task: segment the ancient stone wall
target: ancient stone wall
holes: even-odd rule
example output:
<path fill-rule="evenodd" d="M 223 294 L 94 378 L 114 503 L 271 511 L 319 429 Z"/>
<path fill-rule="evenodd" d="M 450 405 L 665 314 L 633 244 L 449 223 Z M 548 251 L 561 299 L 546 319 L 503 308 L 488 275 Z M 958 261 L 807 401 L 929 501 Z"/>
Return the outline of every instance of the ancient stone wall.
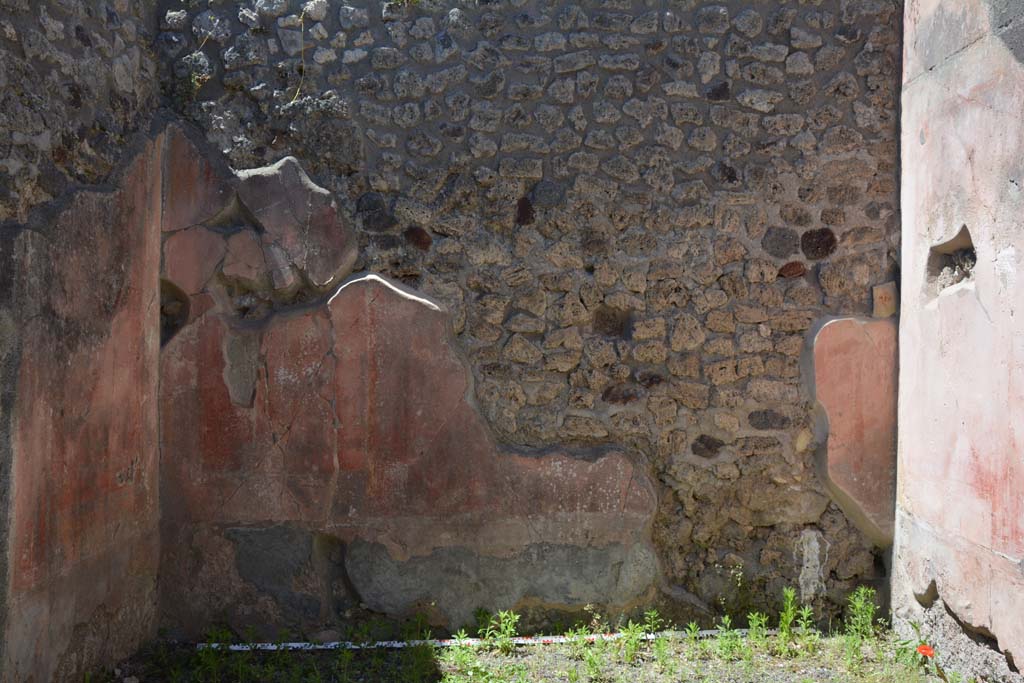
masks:
<path fill-rule="evenodd" d="M 1020 447 L 1024 378 L 1021 322 L 1014 316 L 1024 294 L 1021 289 L 1024 144 L 1021 105 L 1024 97 L 1024 7 L 1021 3 L 980 0 L 953 2 L 917 0 L 907 3 L 903 90 L 903 302 L 901 323 L 899 485 L 893 598 L 898 623 L 920 622 L 935 636 L 950 668 L 991 680 L 1022 680 L 1009 672 L 1024 660 L 1024 466 Z"/>
<path fill-rule="evenodd" d="M 893 0 L 828 0 L 820 2 L 698 2 L 694 0 L 615 0 L 553 3 L 522 0 L 399 3 L 263 0 L 243 7 L 163 5 L 158 43 L 165 94 L 237 168 L 256 168 L 293 154 L 317 183 L 332 191 L 359 247 L 353 270 L 379 273 L 449 310 L 456 348 L 469 364 L 471 399 L 504 449 L 524 454 L 621 452 L 655 482 L 658 509 L 649 522 L 665 596 L 707 616 L 730 594 L 733 609 L 772 602 L 785 584 L 796 584 L 828 614 L 851 587 L 883 574 L 871 542 L 834 503 L 814 467 L 825 441 L 800 362 L 811 326 L 831 316 L 872 314 L 872 287 L 892 278 L 897 258 L 896 95 L 899 69 L 900 11 Z M 316 291 L 278 281 L 239 286 L 235 277 L 218 313 L 254 325 L 317 300 Z M 270 521 L 214 510 L 204 520 L 267 527 Z M 186 469 L 188 451 L 165 443 L 164 460 Z M 264 338 L 244 348 L 263 359 L 276 352 Z M 218 566 L 237 567 L 237 542 L 232 547 Z M 212 443 L 209 457 L 225 457 L 233 449 Z M 736 566 L 743 566 L 742 589 L 732 586 Z"/>
<path fill-rule="evenodd" d="M 524 454 L 496 446 L 480 412 L 471 403 L 472 377 L 452 338 L 450 316 L 436 302 L 374 274 L 347 277 L 357 256 L 352 232 L 329 193 L 313 184 L 294 159 L 233 175 L 214 175 L 183 134 L 171 132 L 166 205 L 183 197 L 211 200 L 199 211 L 165 213 L 163 251 L 165 345 L 161 352 L 161 506 L 162 510 L 161 619 L 166 625 L 193 637 L 217 619 L 242 632 L 254 627 L 270 637 L 283 625 L 311 632 L 338 625 L 365 610 L 398 618 L 422 611 L 438 626 L 469 624 L 477 607 L 515 607 L 538 614 L 595 604 L 619 609 L 651 599 L 659 568 L 647 529 L 656 506 L 654 488 L 643 466 L 621 452 L 587 450 Z"/>
<path fill-rule="evenodd" d="M 0 223 L 8 221 L 25 222 L 31 208 L 61 196 L 69 186 L 101 183 L 123 159 L 124 148 L 132 133 L 146 126 L 157 99 L 158 85 L 152 51 L 156 22 L 153 0 L 0 0 L 0 211 Z"/>

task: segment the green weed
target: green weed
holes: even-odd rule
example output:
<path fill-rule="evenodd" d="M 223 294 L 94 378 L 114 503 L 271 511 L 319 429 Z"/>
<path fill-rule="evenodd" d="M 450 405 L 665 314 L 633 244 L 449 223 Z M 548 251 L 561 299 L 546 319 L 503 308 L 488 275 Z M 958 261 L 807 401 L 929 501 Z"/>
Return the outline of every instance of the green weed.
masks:
<path fill-rule="evenodd" d="M 611 679 L 605 671 L 608 661 L 608 656 L 609 642 L 599 638 L 592 643 L 584 652 L 583 662 L 589 683 L 603 683 Z"/>
<path fill-rule="evenodd" d="M 726 613 L 721 619 L 717 627 L 719 632 L 715 641 L 717 654 L 722 660 L 729 661 L 738 659 L 742 653 L 744 644 L 742 636 L 733 626 L 731 617 Z"/>
<path fill-rule="evenodd" d="M 697 647 L 700 639 L 700 627 L 696 622 L 692 621 L 686 625 L 686 632 L 687 640 L 692 647 Z"/>
<path fill-rule="evenodd" d="M 875 590 L 867 586 L 860 586 L 848 596 L 848 607 L 844 630 L 846 635 L 864 640 L 872 638 L 875 633 L 875 614 L 876 610 L 875 599 Z"/>
<path fill-rule="evenodd" d="M 589 644 L 587 638 L 590 634 L 589 627 L 582 625 L 574 629 L 570 629 L 566 634 L 569 639 L 568 648 L 570 658 L 576 661 L 582 661 L 586 650 Z"/>
<path fill-rule="evenodd" d="M 794 635 L 793 626 L 797 615 L 796 592 L 794 588 L 790 587 L 783 588 L 783 605 L 779 615 L 778 642 L 780 654 L 789 654 L 790 646 L 794 641 Z"/>
<path fill-rule="evenodd" d="M 665 636 L 659 636 L 652 641 L 652 651 L 654 659 L 662 673 L 672 678 L 676 677 L 677 668 L 675 660 L 671 653 L 669 639 Z"/>
<path fill-rule="evenodd" d="M 625 663 L 631 664 L 636 661 L 645 639 L 646 631 L 643 624 L 635 624 L 631 619 L 620 631 L 621 637 L 619 641 L 622 658 Z"/>
<path fill-rule="evenodd" d="M 510 655 L 516 650 L 513 640 L 517 635 L 517 626 L 520 616 L 514 612 L 510 611 L 499 611 L 497 615 L 491 617 L 484 629 L 481 636 L 487 649 L 496 651 L 506 656 Z"/>
<path fill-rule="evenodd" d="M 476 651 L 473 647 L 461 643 L 448 648 L 443 654 L 441 660 L 455 671 L 444 678 L 447 683 L 456 683 L 480 681 L 491 681 L 491 675 L 488 669 L 480 660 Z M 457 641 L 465 641 L 469 636 L 464 630 L 460 630 L 454 637 Z"/>
<path fill-rule="evenodd" d="M 208 647 L 198 651 L 197 658 L 197 677 L 204 683 L 219 683 L 227 672 L 227 662 L 229 653 L 227 648 L 231 640 L 231 632 L 221 628 L 214 628 L 207 632 L 205 641 L 217 647 Z"/>
<path fill-rule="evenodd" d="M 645 612 L 644 615 L 644 628 L 646 633 L 651 634 L 661 631 L 666 625 L 665 621 L 660 616 L 657 610 L 652 609 Z"/>
<path fill-rule="evenodd" d="M 797 616 L 798 632 L 798 643 L 803 655 L 810 654 L 816 651 L 821 635 L 814 623 L 814 615 L 813 608 L 808 605 L 803 605 L 798 612 Z"/>
<path fill-rule="evenodd" d="M 752 612 L 747 616 L 748 622 L 748 639 L 753 647 L 761 649 L 766 645 L 767 639 L 767 625 L 768 619 L 767 615 L 757 612 Z"/>
<path fill-rule="evenodd" d="M 848 596 L 848 605 L 846 618 L 844 624 L 844 642 L 845 658 L 848 669 L 855 672 L 860 670 L 863 663 L 865 645 L 874 641 L 875 631 L 875 591 L 867 586 L 860 586 Z"/>

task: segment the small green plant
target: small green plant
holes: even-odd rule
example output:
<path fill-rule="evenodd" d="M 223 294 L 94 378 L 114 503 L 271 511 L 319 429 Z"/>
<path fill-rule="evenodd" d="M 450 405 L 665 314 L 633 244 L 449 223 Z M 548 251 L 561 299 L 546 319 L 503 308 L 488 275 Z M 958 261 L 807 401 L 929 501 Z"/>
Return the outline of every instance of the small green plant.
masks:
<path fill-rule="evenodd" d="M 297 84 L 295 93 L 290 103 L 294 103 L 299 97 L 303 84 L 306 69 L 305 52 L 306 47 L 304 39 L 305 33 L 304 24 L 305 26 L 305 12 L 304 8 L 299 17 L 300 26 L 299 30 L 300 38 L 300 45 L 299 54 L 301 63 L 299 70 L 299 83 Z"/>
<path fill-rule="evenodd" d="M 351 636 L 353 642 L 360 645 L 366 645 L 371 643 L 373 639 L 372 628 L 371 624 L 368 622 L 360 622 L 354 629 Z"/>
<path fill-rule="evenodd" d="M 686 634 L 688 643 L 693 647 L 697 646 L 700 639 L 700 628 L 696 621 L 690 621 L 686 627 Z"/>
<path fill-rule="evenodd" d="M 875 599 L 875 590 L 867 586 L 860 586 L 849 595 L 847 617 L 844 626 L 845 635 L 865 640 L 872 638 L 875 633 L 875 614 L 876 610 Z"/>
<path fill-rule="evenodd" d="M 767 625 L 768 619 L 767 615 L 757 612 L 751 612 L 748 616 L 748 640 L 751 646 L 758 649 L 763 648 L 767 641 Z"/>
<path fill-rule="evenodd" d="M 719 632 L 716 639 L 716 650 L 719 657 L 724 660 L 729 661 L 737 659 L 741 655 L 743 647 L 743 640 L 741 635 L 734 627 L 730 616 L 726 614 L 721 619 L 717 627 Z"/>
<path fill-rule="evenodd" d="M 478 638 L 483 638 L 487 629 L 491 622 L 492 618 L 492 613 L 484 608 L 478 608 L 474 611 L 475 631 Z"/>
<path fill-rule="evenodd" d="M 920 624 L 913 620 L 910 625 L 914 632 L 915 636 L 914 638 L 896 641 L 893 654 L 893 657 L 896 662 L 907 667 L 914 667 L 920 663 L 920 654 L 916 648 L 927 644 L 921 633 Z"/>
<path fill-rule="evenodd" d="M 590 634 L 588 627 L 584 625 L 581 625 L 576 628 L 568 630 L 565 634 L 569 640 L 568 645 L 569 654 L 570 658 L 576 661 L 582 661 L 588 645 L 587 638 Z"/>
<path fill-rule="evenodd" d="M 867 586 L 860 586 L 848 596 L 848 606 L 846 618 L 844 625 L 844 651 L 845 659 L 848 669 L 855 672 L 860 670 L 863 662 L 863 649 L 865 645 L 874 642 L 875 630 L 875 591 Z"/>
<path fill-rule="evenodd" d="M 821 635 L 814 623 L 814 615 L 813 608 L 808 605 L 803 605 L 798 612 L 797 618 L 798 630 L 798 644 L 803 654 L 810 654 L 815 651 L 820 640 Z"/>
<path fill-rule="evenodd" d="M 622 658 L 625 663 L 630 664 L 634 663 L 637 659 L 645 639 L 646 631 L 643 624 L 635 624 L 631 619 L 620 631 L 621 638 L 619 640 L 621 647 Z"/>
<path fill-rule="evenodd" d="M 517 635 L 517 626 L 520 616 L 509 609 L 508 611 L 500 611 L 490 619 L 481 636 L 484 642 L 484 647 L 496 651 L 505 656 L 511 655 L 515 650 L 514 639 Z"/>
<path fill-rule="evenodd" d="M 459 642 L 445 651 L 441 658 L 444 663 L 454 669 L 454 674 L 446 677 L 446 682 L 455 683 L 485 681 L 491 680 L 491 675 L 486 666 L 479 660 L 476 650 L 466 643 L 469 637 L 465 630 L 461 630 L 454 634 L 454 639 Z"/>
<path fill-rule="evenodd" d="M 427 681 L 434 668 L 435 654 L 435 648 L 430 642 L 432 634 L 423 615 L 418 614 L 407 628 L 405 637 L 407 641 L 412 641 L 403 652 L 406 669 L 406 674 L 411 680 L 422 681 Z"/>
<path fill-rule="evenodd" d="M 721 574 L 729 586 L 717 598 L 719 610 L 725 614 L 742 614 L 747 612 L 752 605 L 751 587 L 744 573 L 744 567 L 742 563 L 737 562 L 724 566 L 716 562 L 714 569 Z"/>
<path fill-rule="evenodd" d="M 653 634 L 662 630 L 666 625 L 664 620 L 660 616 L 657 610 L 652 609 L 644 612 L 644 628 L 646 633 Z"/>
<path fill-rule="evenodd" d="M 349 649 L 341 649 L 338 653 L 334 660 L 333 664 L 334 674 L 339 683 L 349 683 L 353 677 L 353 664 L 355 655 L 353 651 Z"/>
<path fill-rule="evenodd" d="M 652 651 L 654 659 L 662 673 L 671 678 L 675 677 L 677 669 L 675 660 L 671 655 L 669 639 L 662 635 L 654 639 L 652 643 Z"/>
<path fill-rule="evenodd" d="M 210 645 L 198 651 L 196 664 L 198 678 L 206 683 L 218 683 L 227 672 L 227 668 L 229 652 L 228 647 L 231 640 L 230 632 L 222 628 L 214 628 L 207 632 L 205 640 Z"/>
<path fill-rule="evenodd" d="M 912 621 L 910 625 L 914 632 L 914 638 L 896 641 L 894 649 L 893 658 L 896 663 L 908 670 L 921 671 L 928 675 L 933 676 L 949 683 L 964 683 L 965 679 L 963 675 L 954 671 L 947 671 L 939 665 L 939 654 L 937 646 L 930 644 L 928 639 L 922 635 L 920 624 Z"/>
<path fill-rule="evenodd" d="M 793 625 L 797 615 L 796 592 L 794 588 L 786 586 L 783 590 L 783 605 L 780 611 L 779 616 L 778 642 L 780 654 L 788 654 L 794 639 Z"/>
<path fill-rule="evenodd" d="M 265 665 L 272 671 L 287 671 L 295 658 L 282 645 L 291 639 L 291 633 L 286 629 L 282 629 L 278 631 L 275 643 L 278 646 L 270 654 L 265 661 Z"/>
<path fill-rule="evenodd" d="M 589 683 L 603 683 L 609 680 L 609 677 L 605 670 L 607 661 L 608 647 L 608 641 L 598 637 L 593 643 L 591 647 L 585 650 L 584 655 L 583 662 Z"/>
<path fill-rule="evenodd" d="M 590 617 L 588 625 L 590 632 L 594 634 L 600 634 L 608 632 L 607 625 L 604 618 L 596 609 L 593 605 L 588 604 L 584 608 L 585 611 Z"/>

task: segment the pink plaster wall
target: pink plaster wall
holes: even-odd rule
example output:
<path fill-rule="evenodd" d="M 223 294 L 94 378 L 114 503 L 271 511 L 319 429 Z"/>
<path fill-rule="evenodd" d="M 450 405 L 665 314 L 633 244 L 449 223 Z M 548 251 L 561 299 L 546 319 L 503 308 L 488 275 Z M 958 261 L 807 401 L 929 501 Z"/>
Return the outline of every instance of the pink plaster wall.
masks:
<path fill-rule="evenodd" d="M 1001 32 L 1006 21 L 984 0 L 908 0 L 906 7 L 902 149 L 902 304 L 900 340 L 898 483 L 894 597 L 897 618 L 911 619 L 936 593 L 963 624 L 997 640 L 999 649 L 1024 659 L 1024 318 L 1016 315 L 1024 299 L 1022 260 L 1024 256 L 1024 67 L 1015 56 L 1011 37 Z M 972 234 L 978 260 L 972 279 L 939 291 L 928 276 L 929 248 L 954 237 L 964 225 Z"/>
<path fill-rule="evenodd" d="M 824 447 L 819 453 L 819 472 L 834 499 L 865 534 L 881 547 L 889 547 L 893 541 L 897 391 L 897 325 L 894 318 L 867 320 L 843 318 L 827 322 L 814 337 L 813 352 L 815 397 L 825 414 L 827 435 Z"/>

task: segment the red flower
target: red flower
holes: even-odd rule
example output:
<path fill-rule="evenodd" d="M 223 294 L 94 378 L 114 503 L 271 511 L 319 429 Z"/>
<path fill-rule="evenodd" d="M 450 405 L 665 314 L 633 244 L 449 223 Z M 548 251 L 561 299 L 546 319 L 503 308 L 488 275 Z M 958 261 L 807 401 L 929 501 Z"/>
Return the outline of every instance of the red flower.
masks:
<path fill-rule="evenodd" d="M 915 649 L 918 653 L 925 657 L 930 658 L 934 657 L 935 652 L 933 648 L 926 644 L 921 644 Z"/>

